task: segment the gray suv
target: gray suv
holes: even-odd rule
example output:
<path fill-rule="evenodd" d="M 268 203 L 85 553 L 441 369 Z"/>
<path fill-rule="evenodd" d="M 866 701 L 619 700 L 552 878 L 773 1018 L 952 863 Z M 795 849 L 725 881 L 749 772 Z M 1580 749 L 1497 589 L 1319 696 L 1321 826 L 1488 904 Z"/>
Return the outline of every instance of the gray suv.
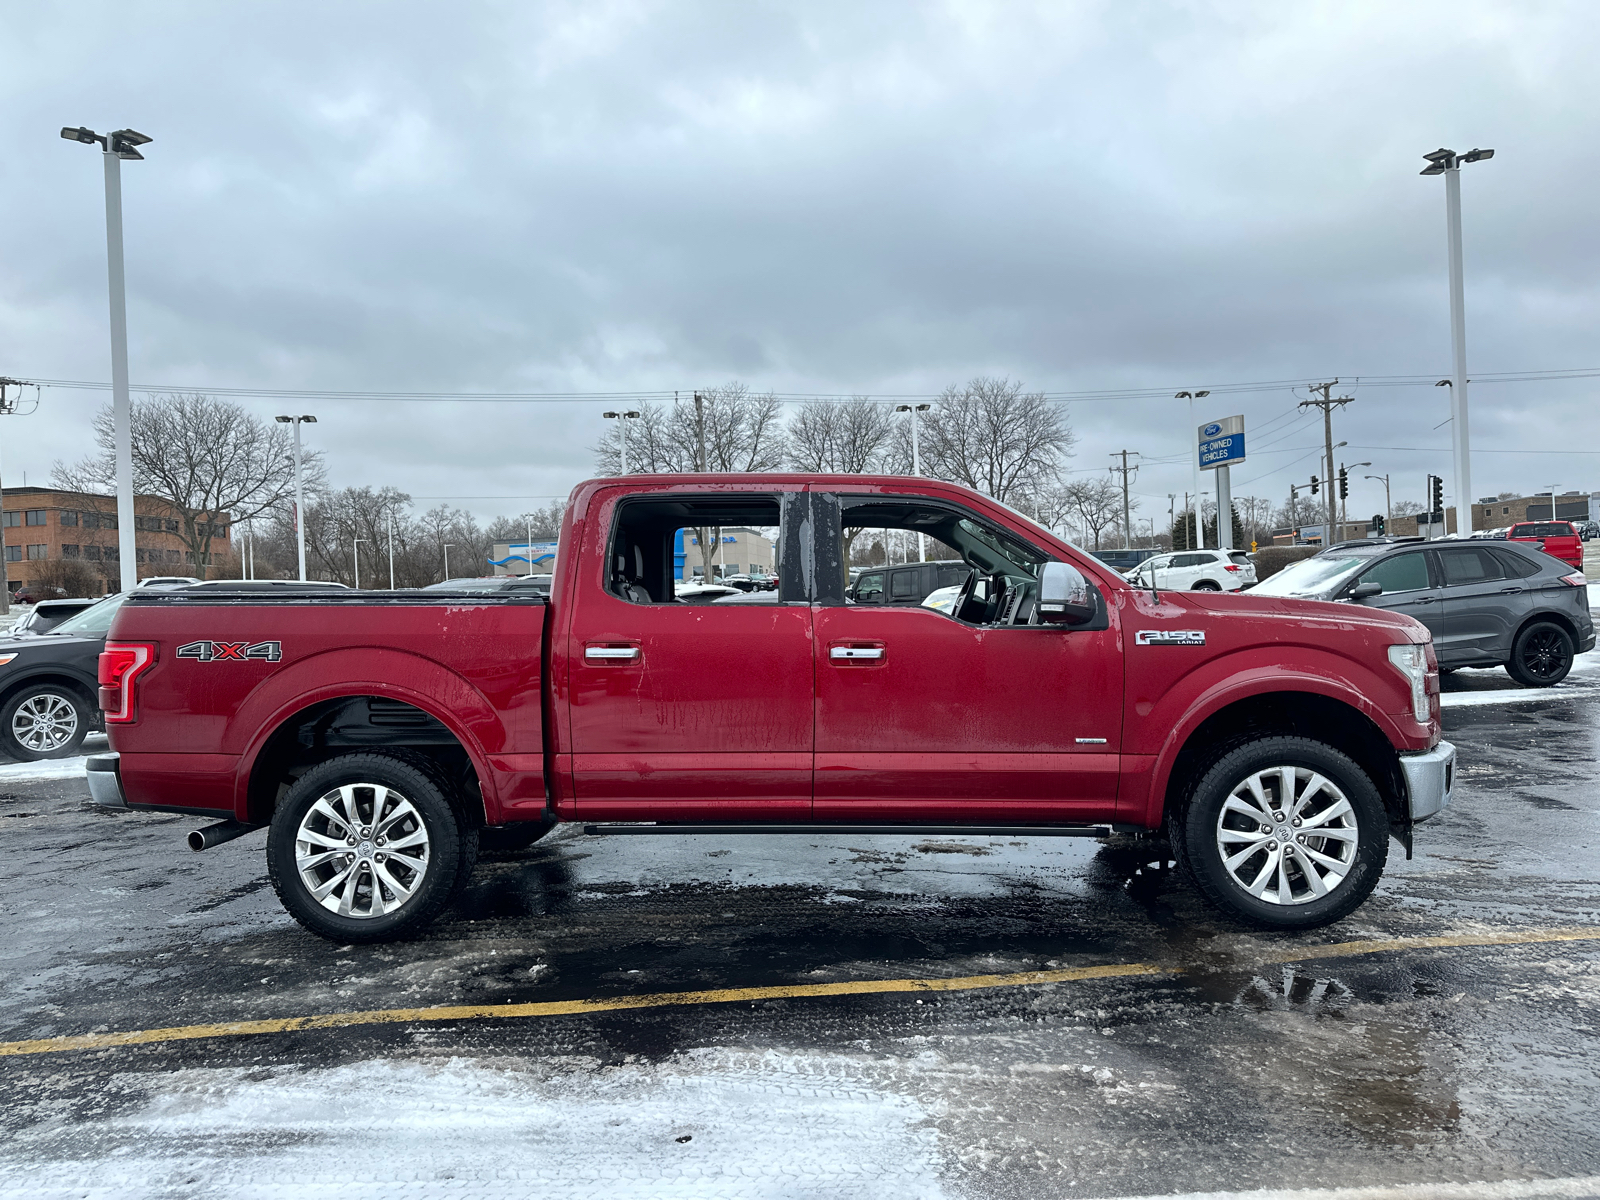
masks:
<path fill-rule="evenodd" d="M 1523 543 L 1387 541 L 1337 545 L 1282 570 L 1252 590 L 1251 594 L 1358 603 L 1414 616 L 1431 630 L 1440 669 L 1503 665 L 1517 682 L 1525 686 L 1551 686 L 1566 677 L 1575 655 L 1592 649 L 1596 642 L 1584 577 L 1564 562 Z"/>

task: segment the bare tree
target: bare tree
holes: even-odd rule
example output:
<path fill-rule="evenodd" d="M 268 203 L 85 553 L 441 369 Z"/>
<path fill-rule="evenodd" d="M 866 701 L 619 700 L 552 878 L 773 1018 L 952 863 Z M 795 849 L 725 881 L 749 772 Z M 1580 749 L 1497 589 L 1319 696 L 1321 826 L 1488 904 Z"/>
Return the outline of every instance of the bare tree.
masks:
<path fill-rule="evenodd" d="M 201 578 L 206 577 L 212 542 L 230 522 L 267 514 L 293 494 L 294 482 L 288 435 L 282 426 L 254 418 L 241 405 L 199 394 L 176 394 L 133 402 L 131 432 L 135 493 L 159 497 L 179 512 L 179 533 Z M 87 495 L 115 493 L 114 425 L 110 404 L 98 411 L 93 422 L 99 452 L 71 467 L 57 461 L 53 472 L 58 486 Z M 320 473 L 320 459 L 313 453 L 302 461 L 312 478 Z"/>
<path fill-rule="evenodd" d="M 1057 491 L 1063 511 L 1070 515 L 1084 531 L 1086 540 L 1093 539 L 1093 549 L 1100 550 L 1103 530 L 1115 527 L 1121 515 L 1122 495 L 1120 488 L 1109 478 L 1095 476 L 1071 481 Z"/>
<path fill-rule="evenodd" d="M 1418 501 L 1402 499 L 1393 503 L 1392 512 L 1394 517 L 1400 517 L 1413 516 L 1428 511 L 1427 506 Z"/>
<path fill-rule="evenodd" d="M 929 412 L 920 415 L 920 449 L 924 474 L 957 482 L 1008 503 L 1014 494 L 1044 491 L 1059 476 L 1063 460 L 1071 454 L 1076 439 L 1060 406 L 1047 400 L 1043 393 L 1023 393 L 1021 382 L 978 376 L 963 387 L 947 387 Z M 895 431 L 896 456 L 902 469 L 910 470 L 910 431 L 900 422 Z"/>
<path fill-rule="evenodd" d="M 842 402 L 816 400 L 802 403 L 791 419 L 787 432 L 790 463 L 795 469 L 808 472 L 865 473 L 884 466 L 893 453 L 892 438 L 895 423 L 891 406 L 859 395 Z"/>
<path fill-rule="evenodd" d="M 1302 493 L 1295 496 L 1292 501 L 1279 508 L 1273 518 L 1275 525 L 1279 527 L 1299 528 L 1304 525 L 1321 524 L 1326 518 L 1326 507 L 1321 498 Z"/>

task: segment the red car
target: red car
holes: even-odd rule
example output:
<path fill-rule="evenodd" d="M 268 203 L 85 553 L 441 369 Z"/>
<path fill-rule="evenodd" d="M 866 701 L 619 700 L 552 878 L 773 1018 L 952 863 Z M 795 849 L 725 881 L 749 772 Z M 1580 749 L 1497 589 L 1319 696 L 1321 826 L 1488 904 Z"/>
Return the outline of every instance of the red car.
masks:
<path fill-rule="evenodd" d="M 1583 570 L 1584 556 L 1581 538 L 1571 522 L 1561 521 L 1544 521 L 1540 522 L 1526 522 L 1512 526 L 1507 535 L 1507 540 L 1538 542 L 1545 552 L 1569 564 L 1579 571 Z"/>
<path fill-rule="evenodd" d="M 550 593 L 405 591 L 230 594 L 225 586 L 130 593 L 100 660 L 100 694 L 114 752 L 89 759 L 89 790 L 102 803 L 222 819 L 191 836 L 195 850 L 266 826 L 268 870 L 283 902 L 304 926 L 342 943 L 384 941 L 421 929 L 468 879 L 479 845 L 525 846 L 563 820 L 602 834 L 903 832 L 1105 837 L 1111 830 L 1169 835 L 1202 892 L 1230 913 L 1272 928 L 1310 929 L 1350 913 L 1377 883 L 1392 835 L 1409 847 L 1413 827 L 1449 801 L 1456 751 L 1440 734 L 1437 662 L 1427 627 L 1407 615 L 1350 605 L 1131 585 L 1103 564 L 986 496 L 933 480 L 860 475 L 635 475 L 580 484 L 566 510 Z M 705 527 L 772 529 L 778 549 L 778 589 L 770 603 L 687 605 L 677 593 L 677 531 Z M 969 568 L 951 609 L 852 603 L 846 595 L 848 550 L 894 531 L 925 533 Z"/>

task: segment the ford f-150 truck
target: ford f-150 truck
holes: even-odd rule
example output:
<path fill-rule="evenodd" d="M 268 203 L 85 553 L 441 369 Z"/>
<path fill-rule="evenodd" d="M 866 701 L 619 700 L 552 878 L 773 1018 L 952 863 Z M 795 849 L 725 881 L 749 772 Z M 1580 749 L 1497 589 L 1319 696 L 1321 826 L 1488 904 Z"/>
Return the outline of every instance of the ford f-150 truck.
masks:
<path fill-rule="evenodd" d="M 1426 628 L 1411 618 L 1354 604 L 1136 588 L 1094 558 L 994 500 L 952 484 L 892 477 L 768 474 L 633 476 L 582 483 L 567 505 L 549 596 L 442 591 L 253 593 L 216 588 L 133 594 L 116 617 L 98 670 L 112 753 L 89 760 L 90 789 L 99 802 L 218 818 L 189 836 L 195 850 L 267 825 L 267 869 L 284 906 L 310 931 L 343 942 L 394 940 L 433 920 L 472 871 L 480 844 L 527 845 L 559 822 L 584 822 L 592 832 L 956 831 L 1165 838 L 1202 892 L 1224 910 L 1260 926 L 1307 929 L 1343 917 L 1367 897 L 1385 865 L 1391 835 L 1409 850 L 1413 826 L 1448 803 L 1455 750 L 1440 738 L 1437 666 Z M 923 533 L 971 568 L 951 609 L 854 604 L 847 599 L 849 550 L 892 530 Z M 776 546 L 778 590 L 763 603 L 687 604 L 674 599 L 675 581 L 694 567 L 673 550 L 725 527 L 768 530 Z"/>

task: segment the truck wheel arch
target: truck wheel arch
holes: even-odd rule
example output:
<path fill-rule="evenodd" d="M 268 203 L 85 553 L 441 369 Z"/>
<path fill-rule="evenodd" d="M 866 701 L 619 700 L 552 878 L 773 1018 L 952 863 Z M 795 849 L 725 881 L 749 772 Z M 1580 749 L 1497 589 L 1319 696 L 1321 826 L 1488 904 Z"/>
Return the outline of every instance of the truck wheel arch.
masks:
<path fill-rule="evenodd" d="M 479 793 L 475 801 L 468 786 L 461 789 L 463 801 L 472 805 L 474 817 L 484 821 L 495 803 L 493 780 L 482 747 L 469 737 L 450 713 L 420 697 L 390 689 L 375 691 L 370 688 L 304 698 L 267 724 L 241 760 L 236 785 L 235 809 L 242 821 L 267 823 L 284 789 L 306 769 L 335 756 L 365 748 L 409 748 L 441 758 L 446 763 L 459 756 Z M 315 731 L 343 718 L 342 730 L 365 725 L 370 736 L 318 746 Z M 393 720 L 372 721 L 374 703 Z M 360 720 L 363 708 L 368 712 L 367 721 Z"/>
<path fill-rule="evenodd" d="M 1305 737 L 1336 748 L 1354 760 L 1373 780 L 1393 821 L 1404 825 L 1405 787 L 1397 750 L 1379 725 L 1356 705 L 1322 691 L 1283 689 L 1240 696 L 1177 729 L 1159 757 L 1148 803 L 1147 822 L 1158 822 L 1187 803 L 1189 790 L 1213 761 L 1247 740 L 1282 735 Z"/>

